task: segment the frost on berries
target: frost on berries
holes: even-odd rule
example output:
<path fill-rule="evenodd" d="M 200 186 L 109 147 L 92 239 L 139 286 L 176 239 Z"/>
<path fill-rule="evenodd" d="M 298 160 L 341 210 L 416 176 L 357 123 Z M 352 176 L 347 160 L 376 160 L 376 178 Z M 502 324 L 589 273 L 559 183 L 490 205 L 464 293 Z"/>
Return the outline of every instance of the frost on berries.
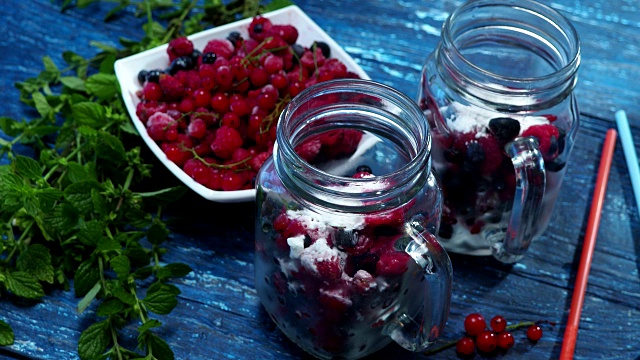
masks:
<path fill-rule="evenodd" d="M 271 154 L 275 140 L 275 130 L 280 113 L 291 99 L 306 88 L 316 83 L 338 78 L 357 77 L 339 60 L 325 56 L 320 48 L 311 44 L 298 44 L 298 30 L 290 24 L 272 24 L 270 20 L 257 15 L 248 26 L 249 37 L 244 38 L 237 31 L 224 38 L 211 39 L 200 49 L 196 49 L 192 41 L 185 37 L 170 40 L 166 52 L 166 66 L 162 69 L 144 69 L 136 76 L 142 88 L 137 94 L 141 100 L 136 109 L 137 116 L 146 127 L 148 135 L 157 143 L 171 161 L 182 167 L 191 178 L 210 189 L 228 191 L 253 188 L 256 173 Z M 354 151 L 362 133 L 351 134 L 340 134 L 342 142 L 339 146 L 316 144 L 305 144 L 303 157 L 310 161 L 318 155 L 327 157 L 333 150 L 343 155 Z"/>

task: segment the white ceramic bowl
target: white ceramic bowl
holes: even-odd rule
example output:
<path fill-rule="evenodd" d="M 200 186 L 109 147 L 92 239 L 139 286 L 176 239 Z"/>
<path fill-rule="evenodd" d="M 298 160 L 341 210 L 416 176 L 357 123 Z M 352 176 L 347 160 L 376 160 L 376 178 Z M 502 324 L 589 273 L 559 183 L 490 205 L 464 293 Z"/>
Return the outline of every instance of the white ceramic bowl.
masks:
<path fill-rule="evenodd" d="M 136 113 L 136 107 L 140 100 L 136 95 L 137 91 L 141 90 L 141 86 L 136 79 L 139 71 L 167 67 L 168 59 L 166 51 L 168 44 L 160 46 L 119 60 L 115 62 L 115 72 L 121 88 L 123 98 L 129 113 L 137 130 L 145 142 L 162 163 L 187 186 L 206 199 L 224 203 L 253 201 L 255 197 L 255 189 L 232 191 L 218 191 L 212 190 L 198 183 L 189 176 L 178 166 L 168 159 L 156 142 L 150 138 L 144 124 L 138 120 Z M 369 79 L 369 77 L 351 57 L 324 31 L 314 22 L 297 6 L 290 6 L 261 15 L 268 18 L 275 24 L 287 24 L 295 26 L 299 33 L 297 43 L 303 46 L 310 47 L 314 41 L 322 41 L 328 44 L 331 49 L 331 57 L 336 58 L 346 65 L 349 70 L 356 73 L 362 78 Z M 210 40 L 217 38 L 226 38 L 231 31 L 239 31 L 244 38 L 248 38 L 248 26 L 253 19 L 249 18 L 198 33 L 187 37 L 193 42 L 196 49 L 202 50 Z"/>

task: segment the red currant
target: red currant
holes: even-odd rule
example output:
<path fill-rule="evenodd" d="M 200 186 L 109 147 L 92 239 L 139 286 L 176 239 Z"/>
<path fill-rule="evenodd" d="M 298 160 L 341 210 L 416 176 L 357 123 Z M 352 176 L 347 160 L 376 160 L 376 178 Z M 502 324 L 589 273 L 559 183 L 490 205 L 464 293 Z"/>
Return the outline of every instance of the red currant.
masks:
<path fill-rule="evenodd" d="M 497 336 L 497 346 L 502 349 L 508 349 L 514 346 L 515 341 L 514 338 L 510 332 L 500 332 Z"/>
<path fill-rule="evenodd" d="M 505 330 L 506 326 L 507 326 L 507 322 L 505 318 L 499 315 L 497 315 L 491 319 L 490 324 L 492 330 L 499 333 Z"/>
<path fill-rule="evenodd" d="M 465 319 L 464 324 L 465 331 L 471 336 L 475 336 L 485 330 L 486 326 L 486 322 L 484 318 L 481 314 L 473 313 L 468 315 Z"/>
<path fill-rule="evenodd" d="M 146 100 L 153 101 L 157 101 L 161 99 L 162 95 L 162 91 L 160 87 L 157 83 L 149 82 L 147 82 L 144 86 L 143 91 L 143 95 Z"/>
<path fill-rule="evenodd" d="M 472 338 L 466 337 L 459 339 L 456 345 L 456 351 L 461 355 L 472 355 L 475 351 L 475 344 Z"/>
<path fill-rule="evenodd" d="M 483 331 L 476 336 L 476 345 L 478 349 L 483 352 L 488 353 L 492 352 L 496 349 L 497 345 L 497 341 L 496 337 L 494 333 L 490 331 Z"/>
<path fill-rule="evenodd" d="M 532 341 L 536 341 L 540 340 L 543 334 L 542 329 L 537 325 L 532 325 L 527 328 L 527 338 Z"/>

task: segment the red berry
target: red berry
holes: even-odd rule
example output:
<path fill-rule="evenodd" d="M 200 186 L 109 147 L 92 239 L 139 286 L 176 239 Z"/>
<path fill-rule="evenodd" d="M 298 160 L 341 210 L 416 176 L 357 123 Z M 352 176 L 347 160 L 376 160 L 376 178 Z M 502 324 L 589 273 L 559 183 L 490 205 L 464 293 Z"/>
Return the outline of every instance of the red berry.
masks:
<path fill-rule="evenodd" d="M 536 341 L 540 340 L 543 334 L 543 332 L 541 328 L 537 325 L 532 325 L 527 328 L 527 338 L 532 341 Z"/>
<path fill-rule="evenodd" d="M 206 124 L 202 119 L 198 118 L 192 120 L 188 126 L 187 131 L 189 135 L 190 136 L 194 138 L 199 139 L 203 138 L 206 136 L 207 130 Z"/>
<path fill-rule="evenodd" d="M 221 186 L 223 191 L 232 191 L 241 189 L 243 184 L 243 180 L 241 176 L 235 172 L 231 171 L 228 171 L 223 174 L 221 181 Z"/>
<path fill-rule="evenodd" d="M 222 126 L 216 131 L 215 138 L 211 144 L 211 149 L 216 156 L 223 159 L 226 159 L 230 157 L 234 151 L 236 149 L 242 146 L 243 141 L 242 137 L 239 132 L 235 129 L 227 126 Z"/>
<path fill-rule="evenodd" d="M 145 100 L 153 101 L 157 101 L 161 99 L 162 95 L 162 91 L 160 87 L 157 83 L 149 82 L 147 82 L 144 86 L 143 91 L 143 95 Z"/>
<path fill-rule="evenodd" d="M 383 276 L 398 276 L 404 274 L 408 268 L 408 262 L 411 258 L 407 253 L 403 252 L 395 252 L 391 253 L 385 253 L 379 256 L 381 257 L 376 264 L 376 274 Z"/>
<path fill-rule="evenodd" d="M 215 81 L 218 85 L 222 87 L 227 88 L 231 86 L 233 82 L 233 76 L 231 70 L 228 66 L 221 66 L 217 69 L 215 77 Z"/>
<path fill-rule="evenodd" d="M 476 345 L 479 350 L 483 352 L 488 353 L 492 352 L 496 349 L 497 345 L 497 341 L 496 337 L 494 333 L 490 331 L 481 331 L 476 337 Z"/>
<path fill-rule="evenodd" d="M 214 39 L 210 40 L 202 51 L 202 53 L 215 53 L 218 58 L 230 59 L 234 52 L 235 48 L 233 44 L 229 40 L 225 39 Z"/>
<path fill-rule="evenodd" d="M 312 138 L 295 147 L 296 153 L 303 159 L 309 163 L 313 162 L 313 161 L 320 152 L 322 145 L 318 138 Z"/>
<path fill-rule="evenodd" d="M 557 150 L 557 141 L 559 137 L 559 131 L 554 125 L 550 124 L 545 124 L 543 125 L 537 125 L 531 126 L 525 130 L 522 134 L 523 137 L 529 136 L 533 136 L 538 140 L 539 144 L 539 149 L 544 158 L 547 159 L 550 155 L 552 158 Z"/>
<path fill-rule="evenodd" d="M 194 44 L 189 40 L 185 37 L 180 37 L 170 41 L 168 45 L 167 52 L 169 56 L 170 62 L 176 57 L 191 55 L 194 50 Z"/>
<path fill-rule="evenodd" d="M 500 332 L 497 336 L 497 347 L 498 347 L 505 350 L 510 348 L 514 346 L 515 341 L 514 338 L 510 332 Z"/>
<path fill-rule="evenodd" d="M 251 84 L 256 87 L 261 87 L 267 84 L 268 79 L 268 75 L 266 71 L 262 68 L 260 67 L 256 67 L 258 68 L 254 68 L 251 72 L 250 79 Z"/>
<path fill-rule="evenodd" d="M 164 96 L 169 100 L 177 100 L 181 98 L 184 92 L 183 84 L 174 77 L 168 74 L 161 74 L 159 78 L 159 82 L 158 83 L 163 92 Z"/>
<path fill-rule="evenodd" d="M 206 107 L 210 105 L 211 99 L 211 97 L 210 92 L 204 89 L 197 89 L 193 92 L 193 96 L 194 102 L 196 107 Z"/>
<path fill-rule="evenodd" d="M 499 315 L 497 315 L 490 320 L 490 325 L 492 330 L 499 333 L 500 332 L 504 331 L 507 325 L 507 322 L 505 318 Z"/>
<path fill-rule="evenodd" d="M 220 113 L 224 113 L 228 111 L 229 109 L 229 98 L 223 93 L 217 93 L 212 97 L 211 102 L 211 106 L 213 110 Z"/>
<path fill-rule="evenodd" d="M 468 315 L 465 319 L 464 324 L 465 331 L 471 336 L 475 336 L 477 335 L 486 329 L 486 322 L 484 318 L 481 314 L 477 313 L 473 313 Z"/>
<path fill-rule="evenodd" d="M 456 344 L 456 350 L 458 354 L 463 355 L 471 355 L 475 353 L 475 344 L 473 339 L 468 337 L 464 337 L 459 340 Z"/>

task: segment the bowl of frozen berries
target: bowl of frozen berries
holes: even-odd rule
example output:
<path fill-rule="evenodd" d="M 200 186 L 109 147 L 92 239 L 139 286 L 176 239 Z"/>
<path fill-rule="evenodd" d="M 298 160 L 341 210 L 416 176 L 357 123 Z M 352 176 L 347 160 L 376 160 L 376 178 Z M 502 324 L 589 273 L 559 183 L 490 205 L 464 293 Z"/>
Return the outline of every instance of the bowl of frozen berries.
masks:
<path fill-rule="evenodd" d="M 206 199 L 218 202 L 242 202 L 255 200 L 254 182 L 256 173 L 272 152 L 275 141 L 275 131 L 281 111 L 297 94 L 316 83 L 341 78 L 369 78 L 353 59 L 325 32 L 297 6 L 288 7 L 208 30 L 186 37 L 177 38 L 162 46 L 116 61 L 115 72 L 121 87 L 123 99 L 137 131 L 154 154 L 184 184 Z"/>

